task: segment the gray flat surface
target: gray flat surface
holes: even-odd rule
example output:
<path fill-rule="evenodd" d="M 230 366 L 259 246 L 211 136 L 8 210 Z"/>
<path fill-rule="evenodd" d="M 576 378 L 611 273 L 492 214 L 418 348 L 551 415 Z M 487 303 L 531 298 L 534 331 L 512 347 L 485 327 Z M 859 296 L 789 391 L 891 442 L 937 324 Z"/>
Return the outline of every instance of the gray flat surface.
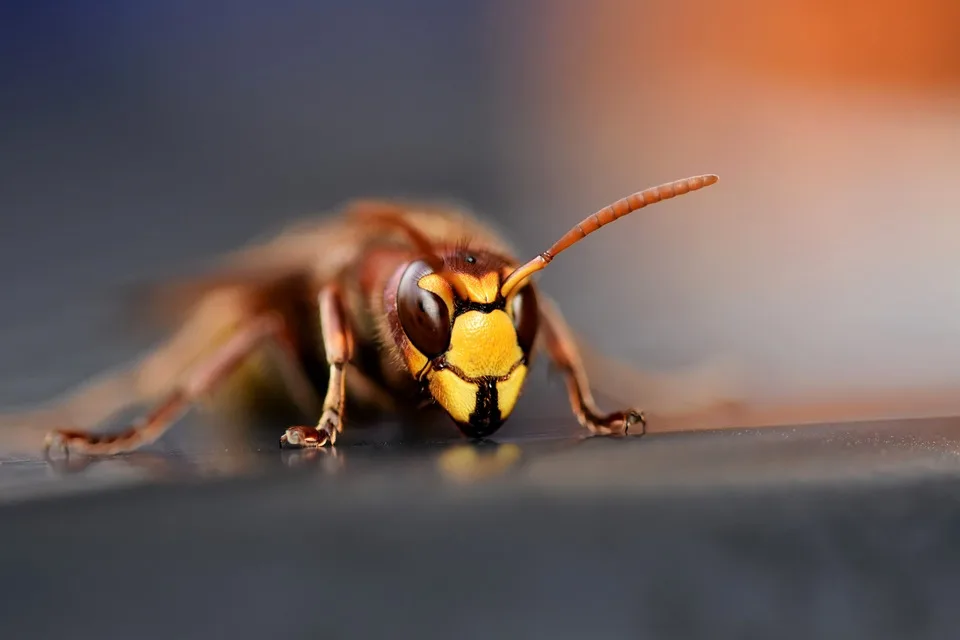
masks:
<path fill-rule="evenodd" d="M 253 465 L 211 481 L 216 457 L 178 458 L 168 455 L 143 463 L 137 486 L 0 506 L 0 563 L 5 583 L 17 589 L 0 603 L 4 637 L 166 638 L 171 637 L 370 637 L 951 638 L 960 619 L 954 598 L 960 585 L 960 438 L 959 419 L 652 436 L 622 440 L 526 439 L 476 447 L 479 460 L 489 463 L 518 447 L 520 456 L 499 472 L 473 478 L 444 470 L 443 456 L 463 445 L 356 446 L 314 457 L 264 451 L 246 460 Z M 131 461 L 111 460 L 99 464 L 100 473 L 129 473 Z"/>

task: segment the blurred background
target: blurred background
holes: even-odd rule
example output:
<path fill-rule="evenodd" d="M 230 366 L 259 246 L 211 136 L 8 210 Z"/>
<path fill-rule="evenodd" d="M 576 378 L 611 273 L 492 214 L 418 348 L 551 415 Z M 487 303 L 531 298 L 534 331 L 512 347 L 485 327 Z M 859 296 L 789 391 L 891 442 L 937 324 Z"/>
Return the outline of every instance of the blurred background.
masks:
<path fill-rule="evenodd" d="M 137 354 L 145 345 L 118 331 L 119 289 L 202 265 L 213 256 L 269 234 L 286 222 L 332 209 L 349 197 L 377 195 L 455 199 L 489 217 L 528 256 L 541 251 L 582 217 L 621 196 L 669 180 L 707 172 L 720 174 L 720 184 L 621 221 L 568 252 L 541 275 L 541 284 L 564 308 L 572 325 L 599 350 L 648 370 L 673 371 L 722 357 L 745 371 L 744 396 L 759 401 L 960 388 L 960 288 L 957 284 L 960 227 L 960 4 L 946 0 L 835 2 L 829 0 L 523 1 L 188 2 L 183 0 L 68 3 L 38 1 L 0 4 L 0 301 L 0 406 L 20 406 L 43 400 Z"/>
<path fill-rule="evenodd" d="M 453 199 L 483 214 L 531 258 L 591 212 L 634 191 L 686 176 L 716 172 L 719 184 L 624 219 L 567 251 L 539 279 L 594 350 L 674 382 L 662 387 L 649 377 L 642 408 L 720 389 L 761 409 L 750 415 L 701 416 L 676 426 L 787 425 L 780 429 L 559 442 L 518 437 L 526 428 L 578 432 L 559 381 L 538 374 L 479 475 L 503 475 L 503 482 L 468 484 L 480 447 L 445 447 L 435 460 L 416 447 L 354 447 L 316 456 L 317 472 L 32 501 L 0 511 L 0 565 L 9 588 L 0 600 L 3 637 L 211 637 L 307 637 L 311 623 L 327 635 L 396 637 L 406 623 L 417 637 L 593 637 L 701 637 L 866 638 L 950 637 L 957 627 L 960 360 L 960 3 L 955 0 L 517 0 L 31 1 L 3 0 L 0 17 L 0 414 L 43 401 L 140 355 L 157 337 L 130 332 L 123 309 L 132 287 L 200 269 L 219 255 L 360 195 Z M 0 504 L 55 491 L 76 492 L 148 479 L 220 476 L 231 461 L 190 461 L 208 430 L 177 426 L 158 443 L 162 456 L 123 456 L 61 478 L 38 457 L 41 434 L 0 430 Z M 634 399 L 634 379 L 610 368 L 595 390 L 605 409 Z M 946 419 L 791 428 L 795 422 L 933 414 Z M 257 463 L 295 465 L 275 448 L 277 429 Z M 241 460 L 237 439 L 213 447 Z M 330 481 L 346 461 L 354 475 Z"/>

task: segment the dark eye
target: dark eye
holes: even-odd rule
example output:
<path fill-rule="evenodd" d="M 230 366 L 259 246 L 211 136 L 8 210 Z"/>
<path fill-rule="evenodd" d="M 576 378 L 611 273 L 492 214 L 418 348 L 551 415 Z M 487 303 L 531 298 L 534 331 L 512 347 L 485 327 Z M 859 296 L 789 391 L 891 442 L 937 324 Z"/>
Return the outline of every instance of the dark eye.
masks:
<path fill-rule="evenodd" d="M 397 308 L 400 324 L 407 337 L 416 348 L 428 358 L 438 357 L 448 349 L 451 337 L 451 323 L 446 305 L 441 298 L 432 292 L 422 289 L 417 282 L 425 275 L 432 273 L 431 268 L 424 262 L 418 261 L 411 264 L 406 270 L 400 280 L 397 296 Z"/>
<path fill-rule="evenodd" d="M 527 285 L 515 294 L 512 304 L 514 323 L 517 332 L 519 345 L 524 354 L 528 359 L 537 334 L 539 322 L 539 310 L 535 292 L 532 286 Z"/>

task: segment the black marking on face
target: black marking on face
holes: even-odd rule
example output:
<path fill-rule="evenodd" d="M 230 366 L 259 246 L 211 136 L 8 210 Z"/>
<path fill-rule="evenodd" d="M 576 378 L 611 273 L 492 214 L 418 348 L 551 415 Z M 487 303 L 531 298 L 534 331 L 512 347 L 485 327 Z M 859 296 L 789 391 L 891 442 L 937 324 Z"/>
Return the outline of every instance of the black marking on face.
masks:
<path fill-rule="evenodd" d="M 482 313 L 488 313 L 498 310 L 505 310 L 506 306 L 506 300 L 499 294 L 495 301 L 488 303 L 482 303 L 471 300 L 464 300 L 455 295 L 454 302 L 454 310 L 453 319 L 461 315 L 470 311 L 478 311 Z"/>
<path fill-rule="evenodd" d="M 483 377 L 476 381 L 477 389 L 474 412 L 470 414 L 469 423 L 459 425 L 462 432 L 470 438 L 484 438 L 496 432 L 504 422 L 500 412 L 497 384 L 498 379 L 494 377 Z"/>

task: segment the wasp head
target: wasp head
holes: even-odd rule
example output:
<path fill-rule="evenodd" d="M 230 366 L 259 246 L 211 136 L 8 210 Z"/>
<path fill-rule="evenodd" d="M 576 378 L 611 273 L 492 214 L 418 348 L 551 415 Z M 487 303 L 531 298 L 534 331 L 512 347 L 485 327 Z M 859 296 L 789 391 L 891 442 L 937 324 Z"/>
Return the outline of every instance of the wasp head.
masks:
<path fill-rule="evenodd" d="M 482 251 L 459 249 L 434 261 L 420 260 L 409 263 L 400 269 L 389 292 L 388 312 L 394 316 L 394 336 L 409 371 L 469 438 L 484 438 L 497 431 L 513 410 L 523 387 L 538 326 L 539 312 L 534 287 L 528 283 L 504 297 L 501 293 L 502 281 L 515 269 L 507 259 Z"/>

